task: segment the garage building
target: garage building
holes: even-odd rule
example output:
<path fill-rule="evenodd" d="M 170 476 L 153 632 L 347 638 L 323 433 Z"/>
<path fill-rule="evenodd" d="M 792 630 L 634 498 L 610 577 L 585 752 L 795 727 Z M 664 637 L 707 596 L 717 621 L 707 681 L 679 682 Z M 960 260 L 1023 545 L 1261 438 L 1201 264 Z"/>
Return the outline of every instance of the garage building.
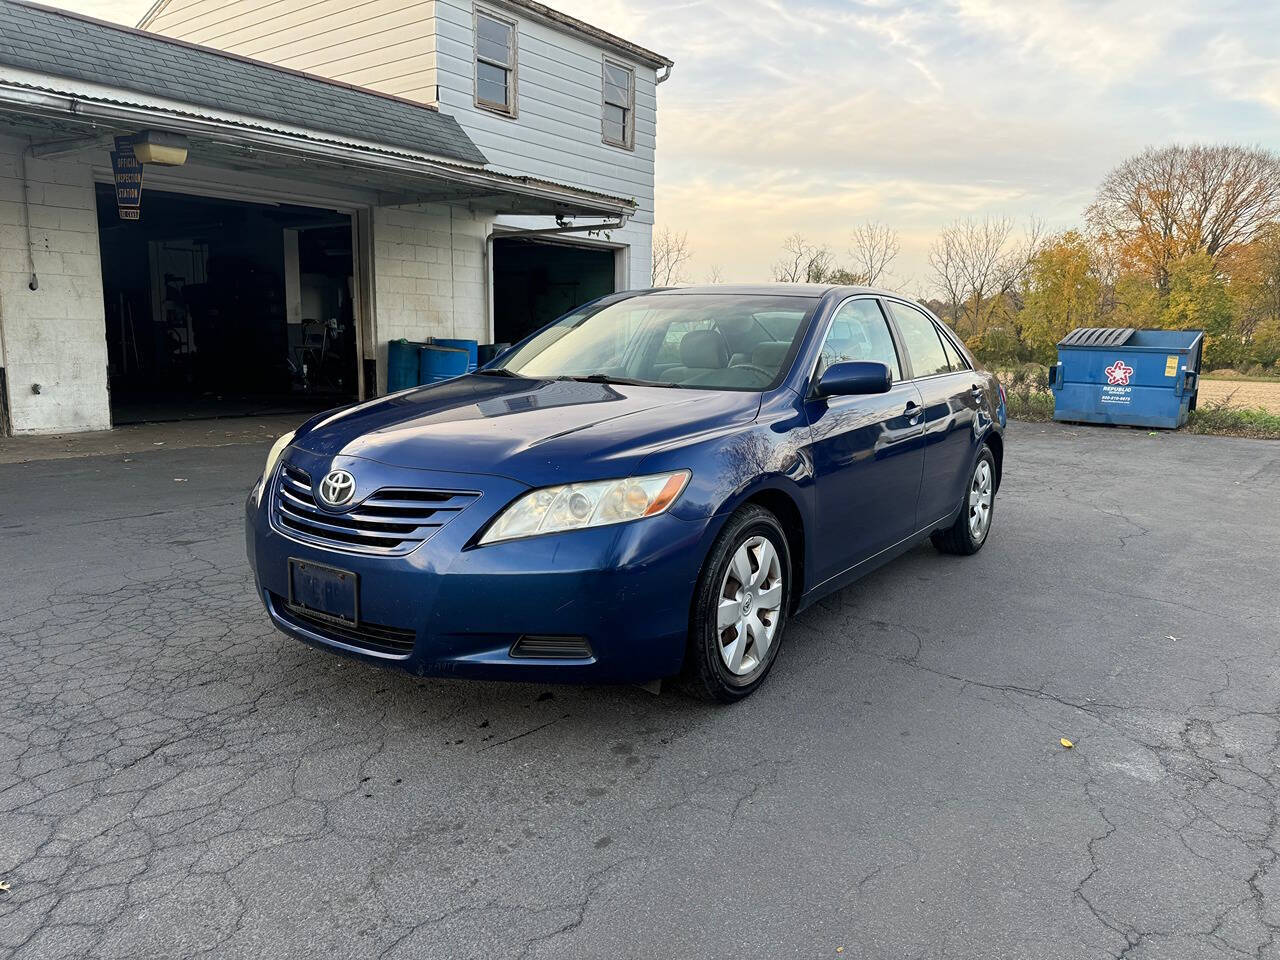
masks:
<path fill-rule="evenodd" d="M 428 105 L 47 8 L 0 0 L 0 431 L 18 434 L 94 430 L 135 421 L 318 409 L 385 391 L 387 341 L 403 337 L 509 338 L 619 284 L 609 251 L 562 245 L 564 238 L 621 229 L 636 208 L 632 200 L 496 170 L 453 118 Z M 494 226 L 511 218 L 554 217 L 559 226 L 531 233 Z M 127 153 L 143 158 L 140 203 L 130 207 Z M 509 303 L 502 329 L 495 329 L 495 304 Z M 571 258 L 546 258 L 544 250 L 570 249 Z"/>

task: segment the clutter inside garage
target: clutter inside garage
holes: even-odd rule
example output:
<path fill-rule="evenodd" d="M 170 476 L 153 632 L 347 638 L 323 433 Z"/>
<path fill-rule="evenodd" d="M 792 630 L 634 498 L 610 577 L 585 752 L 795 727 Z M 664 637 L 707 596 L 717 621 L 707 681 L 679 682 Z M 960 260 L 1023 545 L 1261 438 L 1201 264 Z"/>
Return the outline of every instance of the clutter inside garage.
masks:
<path fill-rule="evenodd" d="M 107 335 L 112 419 L 113 424 L 291 412 L 326 408 L 357 398 L 357 345 L 352 232 L 349 215 L 292 205 L 272 205 L 148 190 L 139 220 L 120 220 L 112 187 L 99 184 L 97 200 Z"/>

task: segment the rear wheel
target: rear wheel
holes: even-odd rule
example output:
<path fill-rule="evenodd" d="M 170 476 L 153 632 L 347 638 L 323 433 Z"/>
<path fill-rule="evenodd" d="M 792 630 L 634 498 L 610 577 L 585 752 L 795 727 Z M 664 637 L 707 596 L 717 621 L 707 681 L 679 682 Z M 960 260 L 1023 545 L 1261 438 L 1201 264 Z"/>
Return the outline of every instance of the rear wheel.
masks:
<path fill-rule="evenodd" d="M 790 595 L 790 559 L 786 537 L 775 516 L 762 508 L 752 505 L 735 512 L 713 544 L 698 582 L 691 618 L 686 674 L 693 692 L 707 700 L 729 703 L 742 699 L 759 687 L 776 659 L 783 634 Z"/>
<path fill-rule="evenodd" d="M 936 548 L 942 552 L 960 555 L 972 555 L 982 548 L 989 533 L 994 505 L 995 481 L 995 460 L 990 448 L 984 444 L 980 451 L 967 487 L 965 500 L 954 524 L 948 530 L 935 532 L 931 539 Z"/>

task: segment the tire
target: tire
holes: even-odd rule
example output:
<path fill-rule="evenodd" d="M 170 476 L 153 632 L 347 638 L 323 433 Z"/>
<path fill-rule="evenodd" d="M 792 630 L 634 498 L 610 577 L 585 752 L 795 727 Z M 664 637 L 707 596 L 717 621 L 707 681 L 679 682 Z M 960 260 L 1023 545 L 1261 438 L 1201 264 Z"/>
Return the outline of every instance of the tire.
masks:
<path fill-rule="evenodd" d="M 733 514 L 711 547 L 696 588 L 690 619 L 689 646 L 685 660 L 685 683 L 694 695 L 712 702 L 731 703 L 745 698 L 761 685 L 776 660 L 785 629 L 791 593 L 791 564 L 787 539 L 775 515 L 760 507 L 749 504 Z"/>
<path fill-rule="evenodd" d="M 980 450 L 975 465 L 966 485 L 965 498 L 954 524 L 948 529 L 932 533 L 931 541 L 940 552 L 957 555 L 972 555 L 980 550 L 989 536 L 994 508 L 996 468 L 994 455 L 985 443 Z"/>

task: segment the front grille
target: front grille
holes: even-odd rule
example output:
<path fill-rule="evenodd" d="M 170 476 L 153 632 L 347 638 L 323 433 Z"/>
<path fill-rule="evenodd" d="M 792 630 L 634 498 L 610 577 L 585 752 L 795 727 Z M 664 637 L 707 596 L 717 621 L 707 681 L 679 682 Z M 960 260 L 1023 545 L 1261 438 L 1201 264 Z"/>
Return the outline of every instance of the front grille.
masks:
<path fill-rule="evenodd" d="M 288 602 L 285 598 L 273 593 L 269 596 L 278 617 L 293 626 L 304 628 L 349 645 L 377 652 L 404 656 L 412 652 L 416 638 L 415 631 L 406 629 L 370 623 L 353 625 Z"/>
<path fill-rule="evenodd" d="M 464 491 L 445 491 L 405 488 L 381 488 L 345 513 L 331 513 L 317 504 L 310 475 L 298 468 L 285 463 L 281 469 L 275 492 L 273 518 L 279 528 L 300 539 L 321 545 L 368 553 L 398 555 L 410 552 L 478 497 L 479 493 Z"/>

